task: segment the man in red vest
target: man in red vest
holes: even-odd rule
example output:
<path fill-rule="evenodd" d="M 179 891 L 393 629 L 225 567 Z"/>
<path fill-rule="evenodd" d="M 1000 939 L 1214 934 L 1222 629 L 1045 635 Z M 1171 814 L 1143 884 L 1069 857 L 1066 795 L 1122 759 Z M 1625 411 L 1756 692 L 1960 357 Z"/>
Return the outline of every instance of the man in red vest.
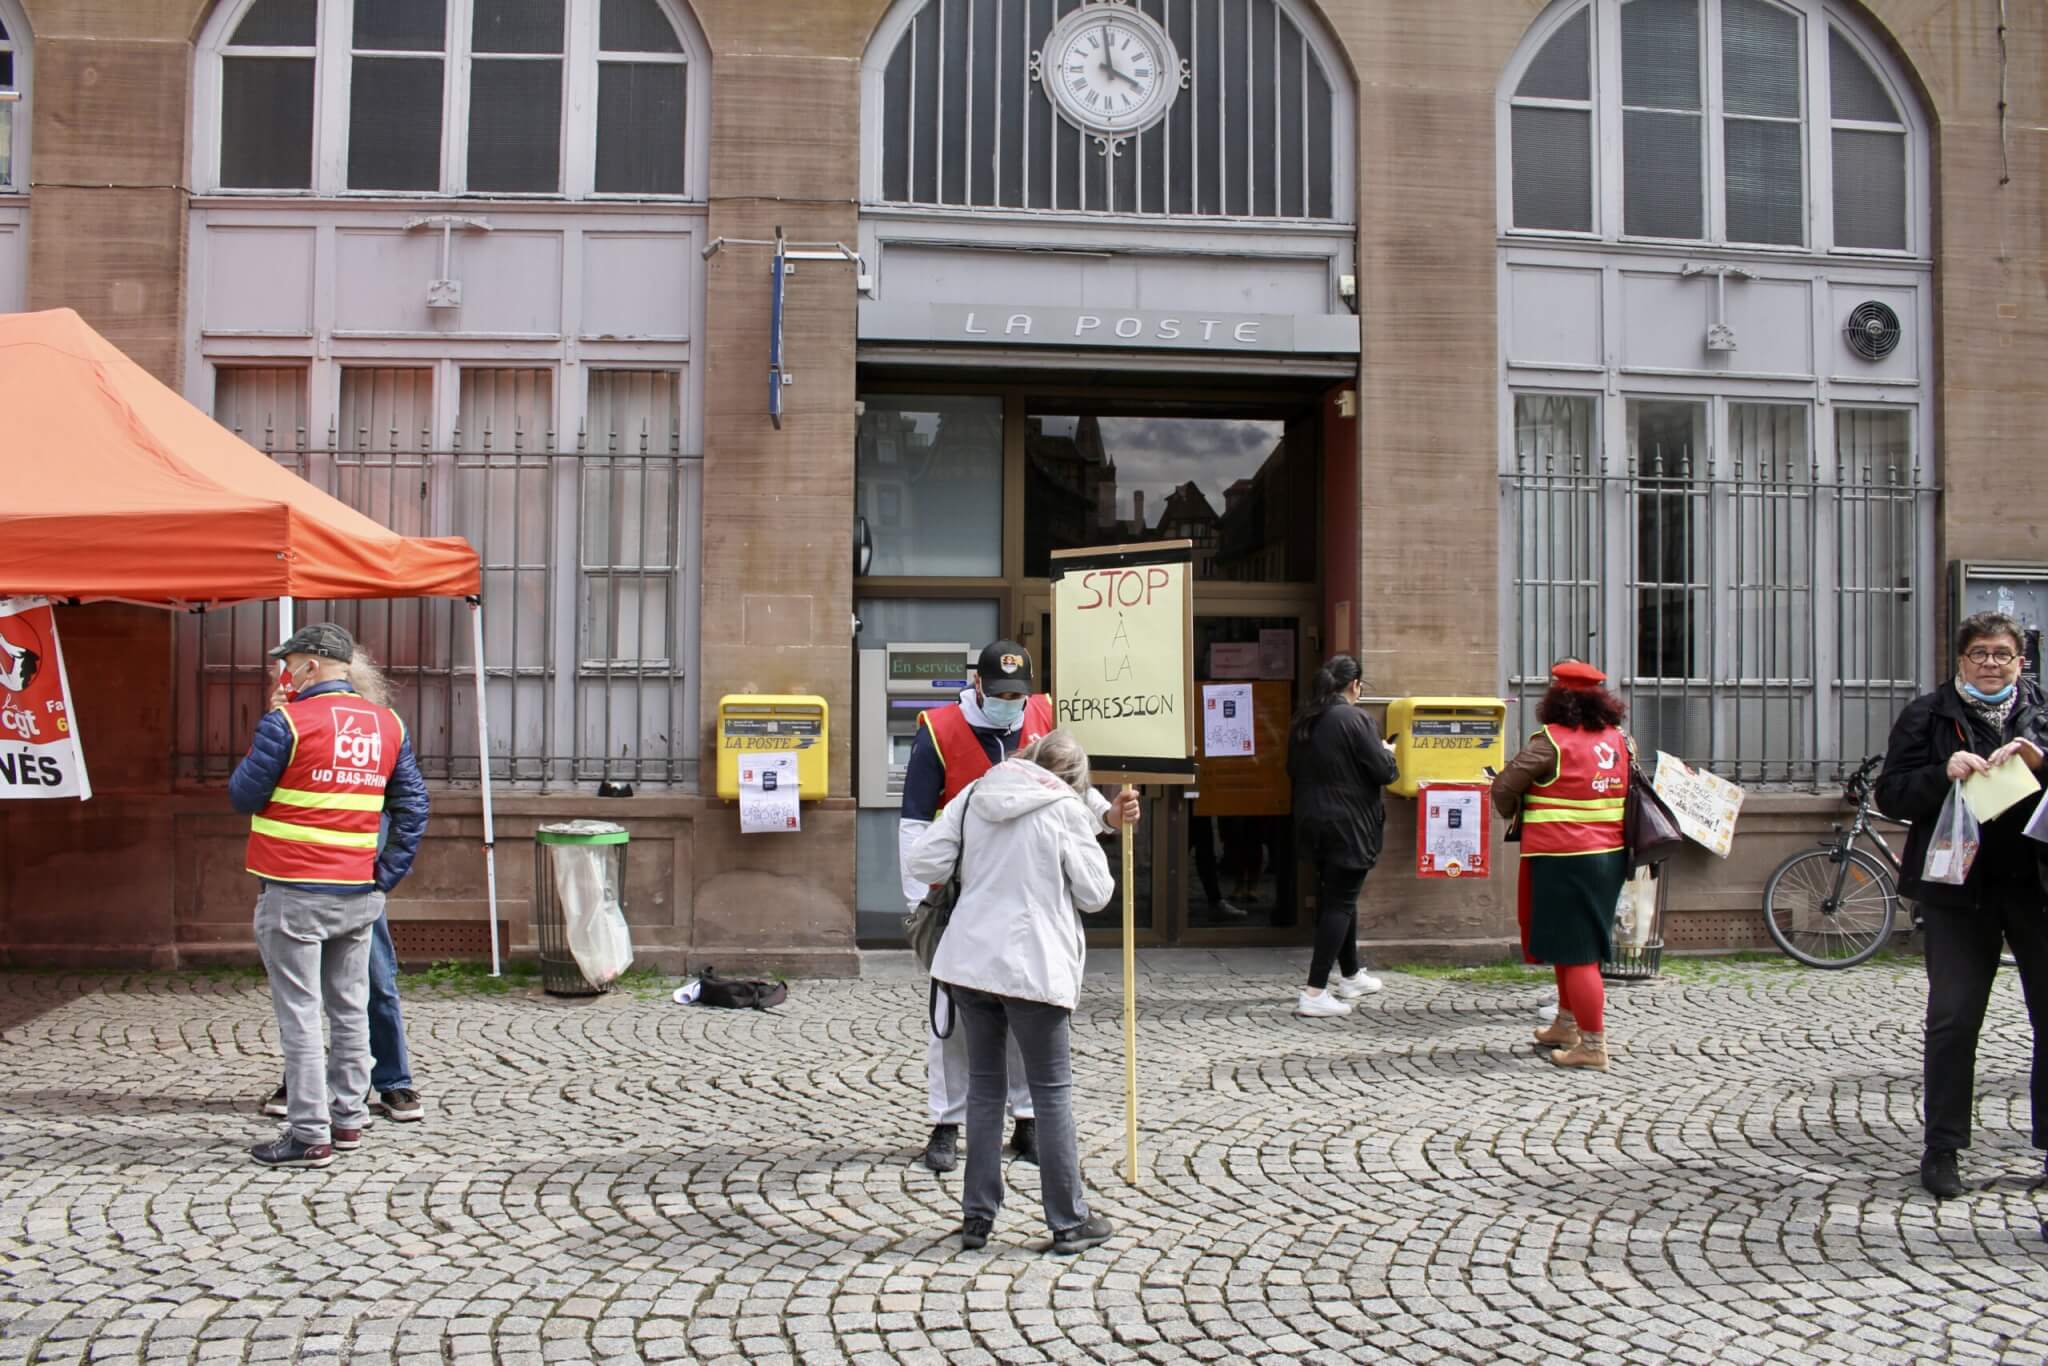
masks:
<path fill-rule="evenodd" d="M 899 857 L 911 847 L 944 806 L 976 779 L 1023 747 L 1055 728 L 1050 699 L 1033 691 L 1032 660 L 1017 641 L 997 640 L 981 651 L 971 686 L 961 691 L 959 702 L 925 711 L 920 718 L 905 776 L 899 831 Z M 932 1127 L 924 1157 L 925 1166 L 938 1173 L 957 1166 L 960 1127 L 964 1119 L 968 1090 L 966 1038 L 958 1029 L 941 1039 L 928 1022 L 927 1073 Z M 1010 1042 L 1009 1104 L 1016 1123 L 1010 1145 L 1023 1160 L 1036 1162 L 1034 1111 L 1013 1035 Z M 1134 792 L 1111 802 L 1091 788 L 1090 803 L 1108 834 L 1137 824 L 1140 806 Z M 906 899 L 913 910 L 929 889 L 905 875 L 903 881 Z M 948 1007 L 943 993 L 938 1001 L 942 1019 Z"/>
<path fill-rule="evenodd" d="M 274 1167 L 322 1167 L 361 1142 L 371 1068 L 367 1008 L 372 928 L 383 913 L 385 895 L 408 872 L 428 818 L 428 795 L 398 714 L 362 697 L 346 682 L 355 641 L 343 627 L 324 623 L 305 627 L 269 653 L 286 671 L 244 757 L 229 781 L 231 801 L 252 819 L 245 866 L 262 881 L 253 930 L 266 967 L 285 1060 L 288 1124 L 277 1139 L 249 1150 L 259 1164 Z M 332 1041 L 322 1050 L 322 1010 Z M 379 840 L 388 813 L 388 838 Z"/>

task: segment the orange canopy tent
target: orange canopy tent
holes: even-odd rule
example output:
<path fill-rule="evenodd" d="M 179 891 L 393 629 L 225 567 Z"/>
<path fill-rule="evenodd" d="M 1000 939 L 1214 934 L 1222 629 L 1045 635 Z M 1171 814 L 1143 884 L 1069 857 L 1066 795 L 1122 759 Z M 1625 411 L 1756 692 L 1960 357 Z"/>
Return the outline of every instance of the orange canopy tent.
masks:
<path fill-rule="evenodd" d="M 0 591 L 84 599 L 116 599 L 159 606 L 208 605 L 274 598 L 368 598 L 477 595 L 480 591 L 479 556 L 464 539 L 402 537 L 324 493 L 239 439 L 137 365 L 68 309 L 0 317 Z"/>
<path fill-rule="evenodd" d="M 290 635 L 292 600 L 457 596 L 470 600 L 493 975 L 498 971 L 497 903 L 478 555 L 465 539 L 402 537 L 309 484 L 248 445 L 145 371 L 67 308 L 36 313 L 0 314 L 0 595 L 128 602 L 171 609 L 279 599 L 281 630 Z"/>

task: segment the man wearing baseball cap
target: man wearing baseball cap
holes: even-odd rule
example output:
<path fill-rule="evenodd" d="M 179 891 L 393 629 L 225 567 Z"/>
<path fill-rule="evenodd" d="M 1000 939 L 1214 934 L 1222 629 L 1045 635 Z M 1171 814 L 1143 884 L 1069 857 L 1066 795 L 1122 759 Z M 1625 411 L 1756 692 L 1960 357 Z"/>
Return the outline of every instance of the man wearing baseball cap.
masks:
<path fill-rule="evenodd" d="M 981 650 L 970 686 L 962 690 L 958 702 L 922 712 L 906 771 L 899 829 L 900 861 L 944 806 L 976 779 L 1055 727 L 1049 698 L 1035 693 L 1031 654 L 1015 640 L 997 640 Z M 938 1173 L 957 1166 L 960 1132 L 968 1097 L 968 1062 L 964 1033 L 955 1029 L 942 1039 L 927 1020 L 928 1095 L 932 1128 L 924 1155 L 925 1166 Z M 1010 1145 L 1023 1160 L 1036 1161 L 1034 1111 L 1013 1035 L 1010 1042 L 1010 1108 L 1016 1122 Z M 1108 834 L 1136 824 L 1140 807 L 1134 792 L 1112 803 L 1091 788 L 1090 803 Z M 929 889 L 904 873 L 902 888 L 913 910 Z M 942 992 L 937 1012 L 943 1017 L 948 1006 Z"/>
<path fill-rule="evenodd" d="M 396 713 L 357 694 L 347 680 L 356 645 L 348 631 L 330 622 L 305 626 L 268 655 L 283 662 L 283 674 L 246 754 L 229 781 L 234 808 L 252 816 L 245 866 L 261 883 L 253 931 L 267 971 L 285 1064 L 288 1124 L 277 1139 L 250 1149 L 253 1160 L 271 1167 L 321 1167 L 361 1143 L 371 1068 L 367 1008 L 371 930 L 383 914 L 385 895 L 408 872 L 427 821 L 430 802 L 402 722 Z M 323 1051 L 321 1029 L 323 1010 L 332 1043 Z M 379 839 L 388 812 L 388 839 Z"/>

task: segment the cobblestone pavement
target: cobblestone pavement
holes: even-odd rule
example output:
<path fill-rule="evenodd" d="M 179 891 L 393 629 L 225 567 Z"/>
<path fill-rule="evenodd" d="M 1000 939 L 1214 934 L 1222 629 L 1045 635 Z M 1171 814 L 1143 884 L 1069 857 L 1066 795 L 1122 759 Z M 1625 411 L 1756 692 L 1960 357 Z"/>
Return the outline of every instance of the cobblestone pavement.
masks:
<path fill-rule="evenodd" d="M 374 1127 L 363 1149 L 318 1172 L 265 1172 L 242 1154 L 270 1131 L 251 1108 L 279 1070 L 272 1016 L 259 979 L 0 975 L 0 1361 L 582 1361 L 912 1362 L 1400 1360 L 1770 1362 L 2048 1359 L 2048 1252 L 2025 1127 L 2026 1027 L 2015 982 L 2003 975 L 1980 1059 L 1979 1127 L 1968 1198 L 1938 1207 L 1915 1186 L 1919 980 L 1904 964 L 1830 974 L 1766 964 L 1691 969 L 1614 992 L 1609 1031 L 1622 1050 L 1611 1075 L 1556 1073 L 1525 1045 L 1538 986 L 1399 975 L 1350 1020 L 1292 1020 L 1290 959 L 1151 956 L 1141 1041 L 1150 1175 L 1141 1192 L 1121 1184 L 1120 1032 L 1115 978 L 1095 974 L 1075 1027 L 1085 1172 L 1121 1235 L 1078 1259 L 1045 1255 L 1032 1167 L 1009 1167 L 1011 1200 L 987 1250 L 957 1250 L 958 1178 L 923 1171 L 922 984 L 905 976 L 799 985 L 778 1013 L 720 1012 L 622 995 L 581 1002 L 432 988 L 406 1004 L 428 1122 Z"/>

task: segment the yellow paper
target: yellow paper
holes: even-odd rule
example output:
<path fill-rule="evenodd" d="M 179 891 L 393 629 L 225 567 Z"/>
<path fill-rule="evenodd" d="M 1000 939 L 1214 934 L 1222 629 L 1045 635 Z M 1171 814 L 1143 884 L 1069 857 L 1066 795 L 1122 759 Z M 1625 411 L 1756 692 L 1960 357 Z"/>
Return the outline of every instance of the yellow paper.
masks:
<path fill-rule="evenodd" d="M 1987 772 L 1973 775 L 1963 782 L 1963 796 L 1973 816 L 1981 823 L 1989 822 L 2040 789 L 2040 782 L 2022 759 L 2015 756 Z"/>

